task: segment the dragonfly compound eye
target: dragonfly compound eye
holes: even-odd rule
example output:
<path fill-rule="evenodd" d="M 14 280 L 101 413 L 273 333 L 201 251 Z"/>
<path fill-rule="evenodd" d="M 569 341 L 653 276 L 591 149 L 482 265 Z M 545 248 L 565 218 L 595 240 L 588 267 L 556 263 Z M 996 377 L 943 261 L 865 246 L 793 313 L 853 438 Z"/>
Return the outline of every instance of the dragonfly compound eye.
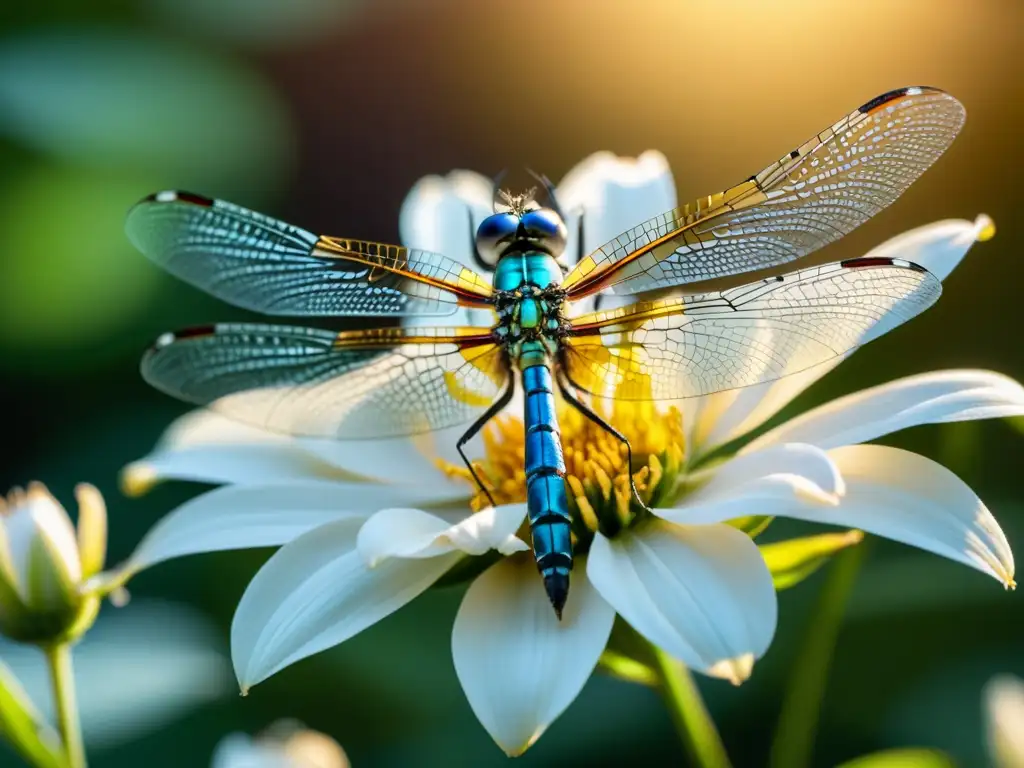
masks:
<path fill-rule="evenodd" d="M 516 240 L 520 225 L 520 217 L 510 212 L 500 212 L 489 216 L 481 222 L 476 234 L 476 246 L 482 258 L 490 264 L 496 263 L 508 246 Z"/>
<path fill-rule="evenodd" d="M 540 208 L 525 212 L 521 217 L 516 240 L 526 241 L 531 246 L 557 257 L 563 252 L 566 244 L 567 228 L 557 212 L 548 208 Z"/>

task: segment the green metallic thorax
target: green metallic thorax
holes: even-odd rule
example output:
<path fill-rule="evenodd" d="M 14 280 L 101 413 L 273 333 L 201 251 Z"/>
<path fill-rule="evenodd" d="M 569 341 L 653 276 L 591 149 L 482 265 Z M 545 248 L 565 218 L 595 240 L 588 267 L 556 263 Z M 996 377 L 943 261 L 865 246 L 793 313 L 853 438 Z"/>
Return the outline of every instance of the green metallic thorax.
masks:
<path fill-rule="evenodd" d="M 521 370 L 531 366 L 545 363 L 557 348 L 557 334 L 563 326 L 561 311 L 561 297 L 554 290 L 562 280 L 562 271 L 553 257 L 545 252 L 512 252 L 501 257 L 495 269 L 494 288 L 506 297 L 498 303 L 500 322 L 495 331 L 505 345 L 511 359 Z"/>

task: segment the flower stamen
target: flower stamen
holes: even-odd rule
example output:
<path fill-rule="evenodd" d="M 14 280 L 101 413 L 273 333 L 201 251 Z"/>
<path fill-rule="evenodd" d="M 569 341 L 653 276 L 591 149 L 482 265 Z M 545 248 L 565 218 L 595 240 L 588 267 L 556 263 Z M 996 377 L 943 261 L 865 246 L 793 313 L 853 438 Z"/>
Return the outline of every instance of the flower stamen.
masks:
<path fill-rule="evenodd" d="M 681 412 L 676 408 L 660 411 L 650 402 L 616 401 L 608 413 L 598 402 L 594 404 L 595 411 L 622 432 L 632 447 L 634 467 L 628 466 L 626 446 L 614 436 L 568 405 L 560 402 L 558 408 L 570 509 L 576 522 L 573 534 L 585 548 L 596 531 L 611 534 L 631 524 L 644 510 L 633 498 L 631 482 L 646 507 L 673 494 L 678 489 L 685 446 Z M 472 464 L 498 504 L 522 503 L 526 500 L 524 428 L 521 418 L 506 414 L 494 420 L 483 432 L 484 456 Z M 438 464 L 448 477 L 466 481 L 477 491 L 470 502 L 476 512 L 490 505 L 487 495 L 477 488 L 467 468 L 438 459 Z"/>

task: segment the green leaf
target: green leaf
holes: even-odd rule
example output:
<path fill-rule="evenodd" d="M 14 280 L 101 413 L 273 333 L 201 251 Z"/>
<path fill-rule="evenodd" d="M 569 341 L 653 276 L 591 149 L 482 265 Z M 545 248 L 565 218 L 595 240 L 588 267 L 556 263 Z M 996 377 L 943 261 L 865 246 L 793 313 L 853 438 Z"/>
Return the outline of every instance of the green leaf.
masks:
<path fill-rule="evenodd" d="M 20 753 L 29 763 L 38 768 L 63 768 L 67 765 L 60 751 L 60 743 L 56 733 L 45 721 L 36 709 L 21 686 L 8 667 L 0 663 L 0 735 Z"/>
<path fill-rule="evenodd" d="M 750 515 L 732 519 L 725 522 L 727 524 L 742 531 L 752 538 L 756 538 L 759 535 L 764 532 L 774 519 L 772 516 L 758 515 Z"/>
<path fill-rule="evenodd" d="M 860 530 L 851 530 L 844 533 L 831 533 L 793 539 L 759 546 L 759 548 L 771 573 L 777 590 L 783 590 L 798 584 L 816 571 L 836 553 L 861 542 L 864 535 Z"/>
<path fill-rule="evenodd" d="M 951 758 L 944 754 L 935 750 L 919 748 L 905 748 L 899 749 L 887 750 L 866 755 L 844 763 L 836 768 L 955 768 L 955 764 Z"/>

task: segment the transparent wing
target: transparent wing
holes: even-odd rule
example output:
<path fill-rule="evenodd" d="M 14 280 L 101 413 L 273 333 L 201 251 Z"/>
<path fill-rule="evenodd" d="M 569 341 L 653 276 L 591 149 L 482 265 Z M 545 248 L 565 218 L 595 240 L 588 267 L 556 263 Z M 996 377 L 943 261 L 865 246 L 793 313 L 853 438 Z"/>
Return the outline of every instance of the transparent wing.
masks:
<path fill-rule="evenodd" d="M 164 392 L 195 404 L 208 405 L 230 417 L 279 433 L 343 439 L 373 438 L 421 433 L 466 422 L 481 414 L 500 392 L 508 377 L 504 354 L 480 328 L 382 329 L 336 333 L 318 329 L 258 324 L 216 324 L 163 335 L 142 360 L 142 374 L 147 381 Z"/>
<path fill-rule="evenodd" d="M 128 236 L 141 252 L 175 276 L 230 303 L 249 310 L 278 315 L 367 315 L 372 316 L 445 315 L 453 313 L 459 305 L 474 306 L 490 304 L 491 288 L 484 278 L 450 258 L 434 253 L 362 241 L 322 237 L 236 205 L 183 192 L 161 192 L 142 201 L 130 211 L 126 225 Z"/>
<path fill-rule="evenodd" d="M 895 259 L 863 258 L 815 267 L 724 291 L 636 305 L 577 317 L 563 350 L 562 364 L 574 385 L 596 396 L 632 400 L 666 400 L 698 396 L 749 386 L 794 374 L 838 356 L 889 331 L 933 305 L 942 290 L 939 280 L 917 265 Z"/>
<path fill-rule="evenodd" d="M 786 264 L 840 238 L 889 205 L 945 151 L 962 126 L 966 114 L 961 104 L 944 92 L 929 88 L 904 88 L 872 100 L 738 186 L 660 215 L 633 228 L 580 261 L 561 284 L 573 299 L 610 287 L 615 293 L 628 294 L 666 288 Z"/>

